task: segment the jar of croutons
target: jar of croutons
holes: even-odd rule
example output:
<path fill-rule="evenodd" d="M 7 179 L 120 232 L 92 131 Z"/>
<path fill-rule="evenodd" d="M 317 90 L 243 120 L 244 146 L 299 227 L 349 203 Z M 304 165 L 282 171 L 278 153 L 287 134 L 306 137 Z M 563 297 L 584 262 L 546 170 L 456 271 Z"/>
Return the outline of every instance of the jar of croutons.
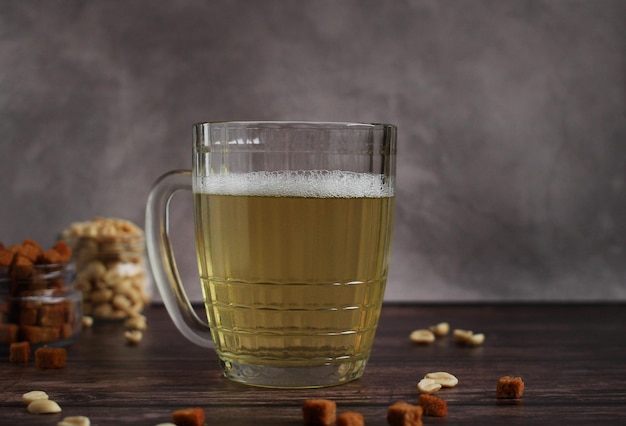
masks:
<path fill-rule="evenodd" d="M 62 233 L 62 237 L 72 247 L 76 266 L 76 278 L 74 286 L 82 292 L 84 300 L 84 314 L 91 316 L 95 319 L 120 320 L 139 315 L 150 301 L 152 295 L 146 261 L 144 233 L 142 229 L 130 221 L 116 218 L 102 218 L 98 217 L 91 221 L 74 223 Z"/>
<path fill-rule="evenodd" d="M 58 242 L 52 249 L 44 251 L 35 241 L 27 239 L 23 243 L 4 247 L 0 242 L 0 352 L 6 352 L 13 343 L 28 342 L 31 348 L 43 345 L 62 346 L 69 344 L 79 336 L 81 329 L 82 307 L 82 294 L 72 287 L 74 275 L 74 265 L 71 261 L 71 250 L 62 242 Z"/>

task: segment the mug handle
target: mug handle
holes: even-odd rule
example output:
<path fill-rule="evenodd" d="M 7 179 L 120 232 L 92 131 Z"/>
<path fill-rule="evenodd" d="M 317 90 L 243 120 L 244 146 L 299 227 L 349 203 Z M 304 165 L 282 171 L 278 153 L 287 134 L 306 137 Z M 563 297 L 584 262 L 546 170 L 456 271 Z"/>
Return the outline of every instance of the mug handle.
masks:
<path fill-rule="evenodd" d="M 169 207 L 172 196 L 179 190 L 192 190 L 192 183 L 191 170 L 173 170 L 159 177 L 154 184 L 150 191 L 146 207 L 146 239 L 148 255 L 154 278 L 165 306 L 176 327 L 189 340 L 199 346 L 210 348 L 214 347 L 209 326 L 198 317 L 187 296 L 178 272 L 171 243 L 169 231 Z"/>

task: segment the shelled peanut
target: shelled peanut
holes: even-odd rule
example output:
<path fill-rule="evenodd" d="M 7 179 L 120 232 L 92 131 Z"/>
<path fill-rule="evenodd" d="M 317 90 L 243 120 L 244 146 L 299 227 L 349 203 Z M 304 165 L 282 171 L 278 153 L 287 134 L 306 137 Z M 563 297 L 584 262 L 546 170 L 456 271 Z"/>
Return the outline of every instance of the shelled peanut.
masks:
<path fill-rule="evenodd" d="M 75 287 L 83 292 L 84 306 L 84 313 L 98 319 L 123 319 L 135 316 L 142 312 L 151 297 L 145 254 L 144 234 L 141 228 L 129 221 L 121 219 L 97 217 L 91 221 L 73 223 L 62 234 L 63 239 L 72 246 L 76 265 L 76 276 Z"/>

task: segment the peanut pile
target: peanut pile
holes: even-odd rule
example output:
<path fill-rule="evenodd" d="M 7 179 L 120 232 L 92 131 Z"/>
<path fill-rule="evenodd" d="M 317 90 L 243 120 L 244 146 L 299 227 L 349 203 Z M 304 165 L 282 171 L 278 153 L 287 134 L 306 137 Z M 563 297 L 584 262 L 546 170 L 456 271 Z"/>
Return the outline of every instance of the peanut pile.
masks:
<path fill-rule="evenodd" d="M 73 223 L 62 234 L 63 239 L 73 248 L 76 267 L 76 276 L 75 287 L 83 293 L 84 313 L 97 319 L 123 319 L 136 316 L 141 313 L 151 297 L 149 286 L 145 255 L 143 230 L 131 222 L 123 219 L 98 217 L 91 221 Z"/>

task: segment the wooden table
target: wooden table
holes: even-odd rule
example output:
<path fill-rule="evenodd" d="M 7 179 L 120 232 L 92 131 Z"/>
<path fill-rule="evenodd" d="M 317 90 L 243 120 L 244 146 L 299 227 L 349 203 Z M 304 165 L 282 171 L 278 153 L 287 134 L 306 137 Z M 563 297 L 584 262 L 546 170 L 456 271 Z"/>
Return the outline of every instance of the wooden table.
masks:
<path fill-rule="evenodd" d="M 93 425 L 153 425 L 170 420 L 173 410 L 200 405 L 207 412 L 207 425 L 302 425 L 301 404 L 307 398 L 327 398 L 337 401 L 338 411 L 355 410 L 364 414 L 367 425 L 386 425 L 387 406 L 399 400 L 415 403 L 418 396 L 416 384 L 426 372 L 445 370 L 454 374 L 461 380 L 457 387 L 440 391 L 436 394 L 448 402 L 449 414 L 446 418 L 424 417 L 424 425 L 565 425 L 626 424 L 626 305 L 611 305 L 448 305 L 385 305 L 370 362 L 362 379 L 341 386 L 314 390 L 271 390 L 236 384 L 221 377 L 216 354 L 187 342 L 175 329 L 163 307 L 151 307 L 147 313 L 149 328 L 137 347 L 126 346 L 120 323 L 98 324 L 84 331 L 80 339 L 68 348 L 68 362 L 64 370 L 39 370 L 32 361 L 26 365 L 10 364 L 7 359 L 0 362 L 0 425 L 55 425 L 64 416 L 83 415 L 90 417 Z M 442 321 L 448 321 L 452 328 L 463 328 L 486 333 L 484 346 L 474 348 L 458 346 L 449 336 L 426 346 L 412 345 L 407 336 L 412 331 Z M 30 390 L 44 390 L 62 406 L 63 413 L 50 415 L 28 414 L 20 396 Z M 503 375 L 522 376 L 527 388 L 521 400 L 496 400 L 495 395 L 496 380 Z"/>

